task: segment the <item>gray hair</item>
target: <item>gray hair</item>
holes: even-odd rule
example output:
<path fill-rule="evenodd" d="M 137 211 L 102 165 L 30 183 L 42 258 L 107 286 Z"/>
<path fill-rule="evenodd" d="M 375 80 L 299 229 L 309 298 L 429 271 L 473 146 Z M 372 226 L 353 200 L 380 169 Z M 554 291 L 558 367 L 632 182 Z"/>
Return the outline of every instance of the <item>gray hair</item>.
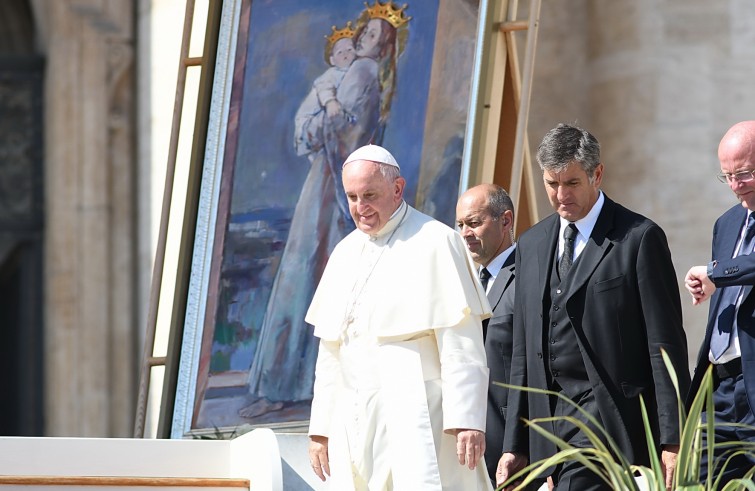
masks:
<path fill-rule="evenodd" d="M 400 168 L 396 167 L 396 166 L 379 162 L 374 162 L 379 168 L 381 174 L 387 182 L 392 183 L 396 179 L 401 176 L 400 172 Z"/>
<path fill-rule="evenodd" d="M 561 123 L 546 134 L 538 147 L 536 158 L 541 170 L 558 173 L 563 171 L 570 163 L 577 162 L 592 181 L 595 170 L 600 163 L 600 146 L 596 138 L 587 131 L 579 127 Z"/>
<path fill-rule="evenodd" d="M 514 211 L 513 201 L 505 189 L 498 185 L 492 184 L 487 194 L 487 210 L 490 215 L 495 217 L 499 217 L 509 210 Z"/>

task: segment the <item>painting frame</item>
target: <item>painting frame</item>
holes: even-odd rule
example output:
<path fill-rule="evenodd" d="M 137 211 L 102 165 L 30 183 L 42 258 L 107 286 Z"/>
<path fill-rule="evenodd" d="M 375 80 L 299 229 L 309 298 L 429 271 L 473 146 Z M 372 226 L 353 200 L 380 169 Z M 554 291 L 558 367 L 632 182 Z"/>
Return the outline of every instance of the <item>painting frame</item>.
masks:
<path fill-rule="evenodd" d="M 210 348 L 216 326 L 214 312 L 217 307 L 223 250 L 220 245 L 225 240 L 229 225 L 228 218 L 223 219 L 223 210 L 231 210 L 234 185 L 233 177 L 238 154 L 228 150 L 238 146 L 241 121 L 238 114 L 245 74 L 246 51 L 241 64 L 241 52 L 248 48 L 249 33 L 255 0 L 225 0 L 222 5 L 216 50 L 216 58 L 204 157 L 191 262 L 187 272 L 189 282 L 180 353 L 176 364 L 177 376 L 172 417 L 169 425 L 171 438 L 195 438 L 210 434 L 225 437 L 235 436 L 257 426 L 267 426 L 276 430 L 306 431 L 307 418 L 295 418 L 289 421 L 233 424 L 195 424 L 208 389 Z M 479 88 L 484 75 L 480 62 L 491 10 L 488 0 L 436 0 L 437 12 L 448 13 L 452 7 L 476 5 L 474 26 L 465 39 L 469 43 L 462 48 L 474 55 L 469 62 L 466 92 L 463 102 L 463 127 L 458 130 L 460 134 L 458 162 L 450 176 L 455 179 L 455 192 L 446 199 L 455 205 L 456 195 L 466 187 L 472 165 L 470 161 L 471 136 L 476 134 L 476 113 L 480 107 Z M 428 197 L 438 185 L 440 170 L 429 176 L 423 171 L 433 166 L 422 167 L 429 157 L 405 156 L 399 152 L 396 156 L 408 160 L 414 158 L 420 160 L 413 190 L 414 201 L 423 203 L 432 215 L 432 202 Z M 430 78 L 436 76 L 441 64 L 434 51 L 430 63 Z M 434 141 L 422 140 L 421 150 L 434 145 Z M 433 36 L 433 50 L 441 50 L 434 45 L 439 41 Z M 232 370 L 228 370 L 229 378 L 239 375 Z M 430 124 L 426 111 L 423 124 Z M 428 100 L 433 95 L 428 88 Z M 380 0 L 370 0 L 371 5 Z"/>

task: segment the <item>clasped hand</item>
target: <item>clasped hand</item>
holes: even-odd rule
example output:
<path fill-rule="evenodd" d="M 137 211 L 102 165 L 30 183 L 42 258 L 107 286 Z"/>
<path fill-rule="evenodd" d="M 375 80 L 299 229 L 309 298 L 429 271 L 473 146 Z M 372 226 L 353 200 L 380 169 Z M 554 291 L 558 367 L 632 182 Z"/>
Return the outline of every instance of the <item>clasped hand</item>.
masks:
<path fill-rule="evenodd" d="M 695 266 L 689 270 L 685 277 L 685 287 L 691 295 L 693 305 L 697 305 L 705 301 L 712 295 L 716 288 L 715 286 L 708 276 L 706 266 Z"/>

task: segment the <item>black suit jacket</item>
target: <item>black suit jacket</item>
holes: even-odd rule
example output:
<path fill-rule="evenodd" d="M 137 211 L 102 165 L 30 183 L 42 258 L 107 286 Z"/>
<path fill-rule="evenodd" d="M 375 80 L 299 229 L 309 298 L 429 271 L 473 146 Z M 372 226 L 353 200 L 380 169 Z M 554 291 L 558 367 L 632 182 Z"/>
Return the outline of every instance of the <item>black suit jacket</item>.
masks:
<path fill-rule="evenodd" d="M 708 357 L 711 336 L 720 298 L 721 288 L 728 286 L 744 286 L 744 297 L 737 313 L 738 337 L 740 345 L 742 366 L 750 408 L 755 408 L 755 296 L 752 292 L 755 281 L 755 254 L 751 254 L 732 258 L 747 216 L 747 210 L 738 203 L 722 215 L 716 222 L 713 229 L 712 258 L 718 262 L 716 267 L 712 270 L 711 278 L 717 288 L 710 300 L 709 315 L 704 341 L 699 352 L 691 388 L 688 397 L 690 403 L 698 390 L 706 368 L 709 364 Z"/>
<path fill-rule="evenodd" d="M 683 395 L 689 385 L 686 338 L 682 325 L 681 305 L 676 277 L 665 235 L 660 227 L 648 219 L 606 198 L 590 238 L 561 289 L 565 298 L 558 303 L 564 305 L 571 320 L 603 425 L 630 463 L 647 464 L 648 458 L 639 400 L 640 395 L 644 397 L 658 444 L 676 444 L 679 438 L 677 397 L 661 356 L 662 348 L 668 353 L 676 370 Z M 515 297 L 513 354 L 511 372 L 511 385 L 547 388 L 547 364 L 544 358 L 544 301 L 550 294 L 549 280 L 554 261 L 559 229 L 559 216 L 554 214 L 541 221 L 520 237 L 516 255 L 517 284 Z M 516 390 L 509 394 L 504 450 L 528 454 L 532 462 L 552 455 L 557 451 L 554 445 L 533 431 L 528 432 L 520 420 L 551 416 L 549 397 Z"/>
<path fill-rule="evenodd" d="M 509 374 L 511 361 L 514 291 L 514 262 L 515 256 L 513 251 L 506 260 L 487 294 L 488 299 L 493 311 L 493 315 L 487 322 L 485 341 L 485 348 L 490 375 L 490 380 L 488 392 L 486 434 L 486 447 L 485 456 L 488 473 L 495 482 L 495 473 L 502 449 L 508 392 L 506 388 L 497 385 L 492 382 L 509 383 Z"/>

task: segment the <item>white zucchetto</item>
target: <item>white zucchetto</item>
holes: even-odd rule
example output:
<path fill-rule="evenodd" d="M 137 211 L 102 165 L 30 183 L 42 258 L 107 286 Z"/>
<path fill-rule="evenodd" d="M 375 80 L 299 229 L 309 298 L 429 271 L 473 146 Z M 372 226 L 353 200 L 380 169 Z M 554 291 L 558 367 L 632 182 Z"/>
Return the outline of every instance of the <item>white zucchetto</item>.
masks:
<path fill-rule="evenodd" d="M 390 165 L 400 169 L 400 167 L 395 159 L 389 151 L 379 145 L 368 144 L 357 149 L 349 155 L 344 162 L 342 167 L 345 167 L 348 163 L 359 160 L 365 160 Z"/>

